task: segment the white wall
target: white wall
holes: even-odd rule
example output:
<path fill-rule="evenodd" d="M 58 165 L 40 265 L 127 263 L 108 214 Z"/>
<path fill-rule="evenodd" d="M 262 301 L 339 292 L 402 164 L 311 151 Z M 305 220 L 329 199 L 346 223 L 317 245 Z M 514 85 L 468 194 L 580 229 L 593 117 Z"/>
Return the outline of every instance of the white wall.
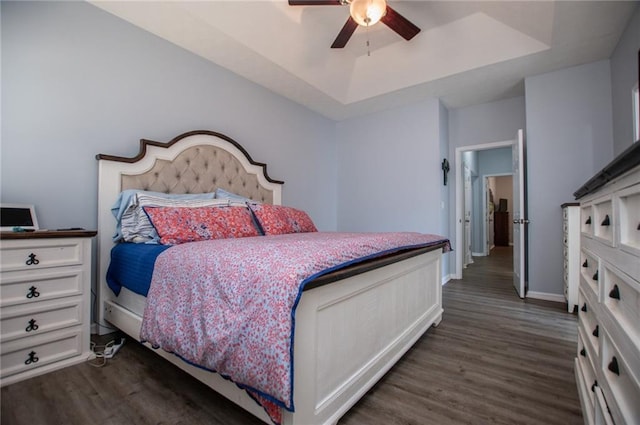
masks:
<path fill-rule="evenodd" d="M 611 58 L 612 109 L 613 113 L 613 131 L 614 155 L 618 155 L 626 149 L 635 141 L 633 135 L 633 113 L 631 95 L 631 90 L 638 82 L 638 52 L 640 48 L 640 3 L 624 32 Z"/>
<path fill-rule="evenodd" d="M 220 132 L 236 140 L 258 161 L 267 163 L 270 176 L 284 181 L 283 203 L 307 210 L 321 230 L 335 230 L 337 226 L 336 205 L 335 123 L 309 110 L 84 2 L 1 2 L 2 98 L 1 202 L 35 203 L 43 228 L 77 227 L 97 228 L 97 162 L 94 158 L 97 153 L 131 156 L 137 154 L 139 138 L 165 141 L 188 130 L 207 129 Z"/>
<path fill-rule="evenodd" d="M 563 294 L 562 237 L 562 217 L 560 205 L 574 200 L 573 193 L 613 158 L 611 103 L 611 85 L 609 61 L 605 60 L 531 77 L 525 80 L 527 135 L 527 157 L 529 232 L 529 290 L 534 292 L 557 294 Z"/>

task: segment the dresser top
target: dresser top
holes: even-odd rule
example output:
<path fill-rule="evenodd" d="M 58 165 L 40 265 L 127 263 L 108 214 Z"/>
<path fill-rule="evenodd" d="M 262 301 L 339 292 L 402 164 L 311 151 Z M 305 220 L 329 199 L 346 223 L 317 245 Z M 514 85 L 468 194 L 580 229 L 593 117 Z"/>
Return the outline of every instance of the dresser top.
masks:
<path fill-rule="evenodd" d="M 62 229 L 60 230 L 42 230 L 18 232 L 6 231 L 0 232 L 0 239 L 4 240 L 13 239 L 34 239 L 57 238 L 87 237 L 94 237 L 98 232 L 93 230 L 78 229 L 68 230 Z"/>
<path fill-rule="evenodd" d="M 589 180 L 573 194 L 576 200 L 591 193 L 603 186 L 610 181 L 639 165 L 640 165 L 640 141 L 638 141 L 619 155 L 599 172 Z"/>

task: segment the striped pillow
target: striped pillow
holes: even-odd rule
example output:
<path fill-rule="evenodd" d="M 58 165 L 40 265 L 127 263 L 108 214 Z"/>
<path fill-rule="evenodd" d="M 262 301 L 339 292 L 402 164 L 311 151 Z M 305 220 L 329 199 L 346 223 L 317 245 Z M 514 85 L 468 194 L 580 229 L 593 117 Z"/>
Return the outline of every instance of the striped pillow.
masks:
<path fill-rule="evenodd" d="M 193 208 L 198 207 L 225 206 L 229 205 L 229 199 L 175 199 L 167 198 L 141 193 L 137 193 L 128 209 L 123 214 L 121 220 L 121 230 L 122 238 L 125 242 L 142 243 L 159 243 L 160 241 L 158 234 L 143 209 L 145 206 L 152 207 L 184 207 Z"/>

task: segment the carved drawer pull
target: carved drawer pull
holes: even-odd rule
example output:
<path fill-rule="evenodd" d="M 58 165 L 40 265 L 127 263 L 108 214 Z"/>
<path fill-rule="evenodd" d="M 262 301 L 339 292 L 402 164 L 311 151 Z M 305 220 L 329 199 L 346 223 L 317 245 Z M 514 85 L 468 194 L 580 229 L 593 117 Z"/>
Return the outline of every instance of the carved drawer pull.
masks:
<path fill-rule="evenodd" d="M 592 331 L 592 335 L 596 337 L 597 339 L 599 336 L 599 325 L 596 325 L 596 326 L 593 332 Z"/>
<path fill-rule="evenodd" d="M 619 376 L 620 374 L 619 368 L 617 360 L 618 359 L 614 356 L 613 356 L 611 361 L 608 366 L 608 369 L 613 373 Z"/>
<path fill-rule="evenodd" d="M 587 268 L 588 266 L 588 261 L 586 258 L 584 262 L 582 265 L 582 267 Z"/>
<path fill-rule="evenodd" d="M 39 359 L 36 355 L 36 353 L 35 351 L 31 351 L 28 355 L 29 356 L 28 359 L 23 362 L 27 365 L 34 363 L 36 363 L 40 360 Z"/>
<path fill-rule="evenodd" d="M 589 216 L 585 222 L 585 225 L 591 225 L 592 221 L 591 223 L 591 216 Z"/>
<path fill-rule="evenodd" d="M 596 271 L 592 278 L 594 281 L 598 281 L 598 271 Z"/>
<path fill-rule="evenodd" d="M 610 298 L 619 300 L 621 299 L 620 294 L 619 287 L 616 285 L 615 284 L 609 294 L 609 296 Z"/>
<path fill-rule="evenodd" d="M 584 357 L 586 357 L 586 351 L 584 347 L 580 350 L 580 355 Z"/>
<path fill-rule="evenodd" d="M 29 266 L 32 265 L 37 265 L 39 264 L 39 260 L 36 258 L 36 254 L 32 253 L 31 253 L 27 256 L 29 257 L 28 260 L 26 260 L 25 264 Z"/>
<path fill-rule="evenodd" d="M 603 226 L 609 226 L 610 224 L 610 219 L 608 215 L 609 214 L 607 214 L 601 224 Z"/>
<path fill-rule="evenodd" d="M 40 294 L 35 286 L 31 286 L 29 289 L 29 291 L 26 296 L 26 298 L 30 299 L 32 298 L 36 298 L 40 296 Z"/>
<path fill-rule="evenodd" d="M 640 222 L 637 227 L 637 231 L 638 229 L 640 232 Z"/>
<path fill-rule="evenodd" d="M 34 319 L 32 319 L 28 322 L 29 324 L 25 329 L 26 332 L 29 332 L 37 330 L 39 327 L 40 326 L 36 324 L 36 320 Z"/>
<path fill-rule="evenodd" d="M 584 303 L 581 309 L 581 311 L 586 312 L 587 312 L 587 307 L 586 303 Z"/>
<path fill-rule="evenodd" d="M 595 387 L 598 385 L 597 380 L 595 380 L 591 387 L 591 391 L 594 392 L 595 392 Z"/>

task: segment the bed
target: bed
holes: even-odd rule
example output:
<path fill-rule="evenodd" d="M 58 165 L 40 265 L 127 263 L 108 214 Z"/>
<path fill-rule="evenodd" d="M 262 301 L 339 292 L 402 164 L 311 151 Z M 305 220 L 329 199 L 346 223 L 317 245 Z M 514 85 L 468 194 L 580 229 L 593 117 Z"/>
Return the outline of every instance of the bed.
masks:
<path fill-rule="evenodd" d="M 391 252 L 313 276 L 305 282 L 293 313 L 295 325 L 291 332 L 291 398 L 296 408 L 277 407 L 276 419 L 257 403 L 254 396 L 229 379 L 183 359 L 182 357 L 145 343 L 152 350 L 265 422 L 292 425 L 335 424 L 401 357 L 431 326 L 437 326 L 442 319 L 441 272 L 441 254 L 449 248 L 449 241 L 441 237 L 429 243 Z M 98 264 L 97 319 L 101 333 L 111 332 L 115 327 L 140 342 L 144 313 L 149 304 L 144 296 L 125 287 L 117 292 L 110 288 L 106 278 L 114 245 L 114 236 L 117 232 L 112 206 L 126 189 L 182 194 L 209 193 L 221 190 L 267 205 L 282 205 L 282 181 L 270 178 L 265 164 L 254 161 L 242 146 L 227 136 L 211 131 L 191 131 L 164 143 L 141 139 L 139 154 L 131 158 L 101 154 L 96 156 L 99 162 L 98 239 Z"/>

